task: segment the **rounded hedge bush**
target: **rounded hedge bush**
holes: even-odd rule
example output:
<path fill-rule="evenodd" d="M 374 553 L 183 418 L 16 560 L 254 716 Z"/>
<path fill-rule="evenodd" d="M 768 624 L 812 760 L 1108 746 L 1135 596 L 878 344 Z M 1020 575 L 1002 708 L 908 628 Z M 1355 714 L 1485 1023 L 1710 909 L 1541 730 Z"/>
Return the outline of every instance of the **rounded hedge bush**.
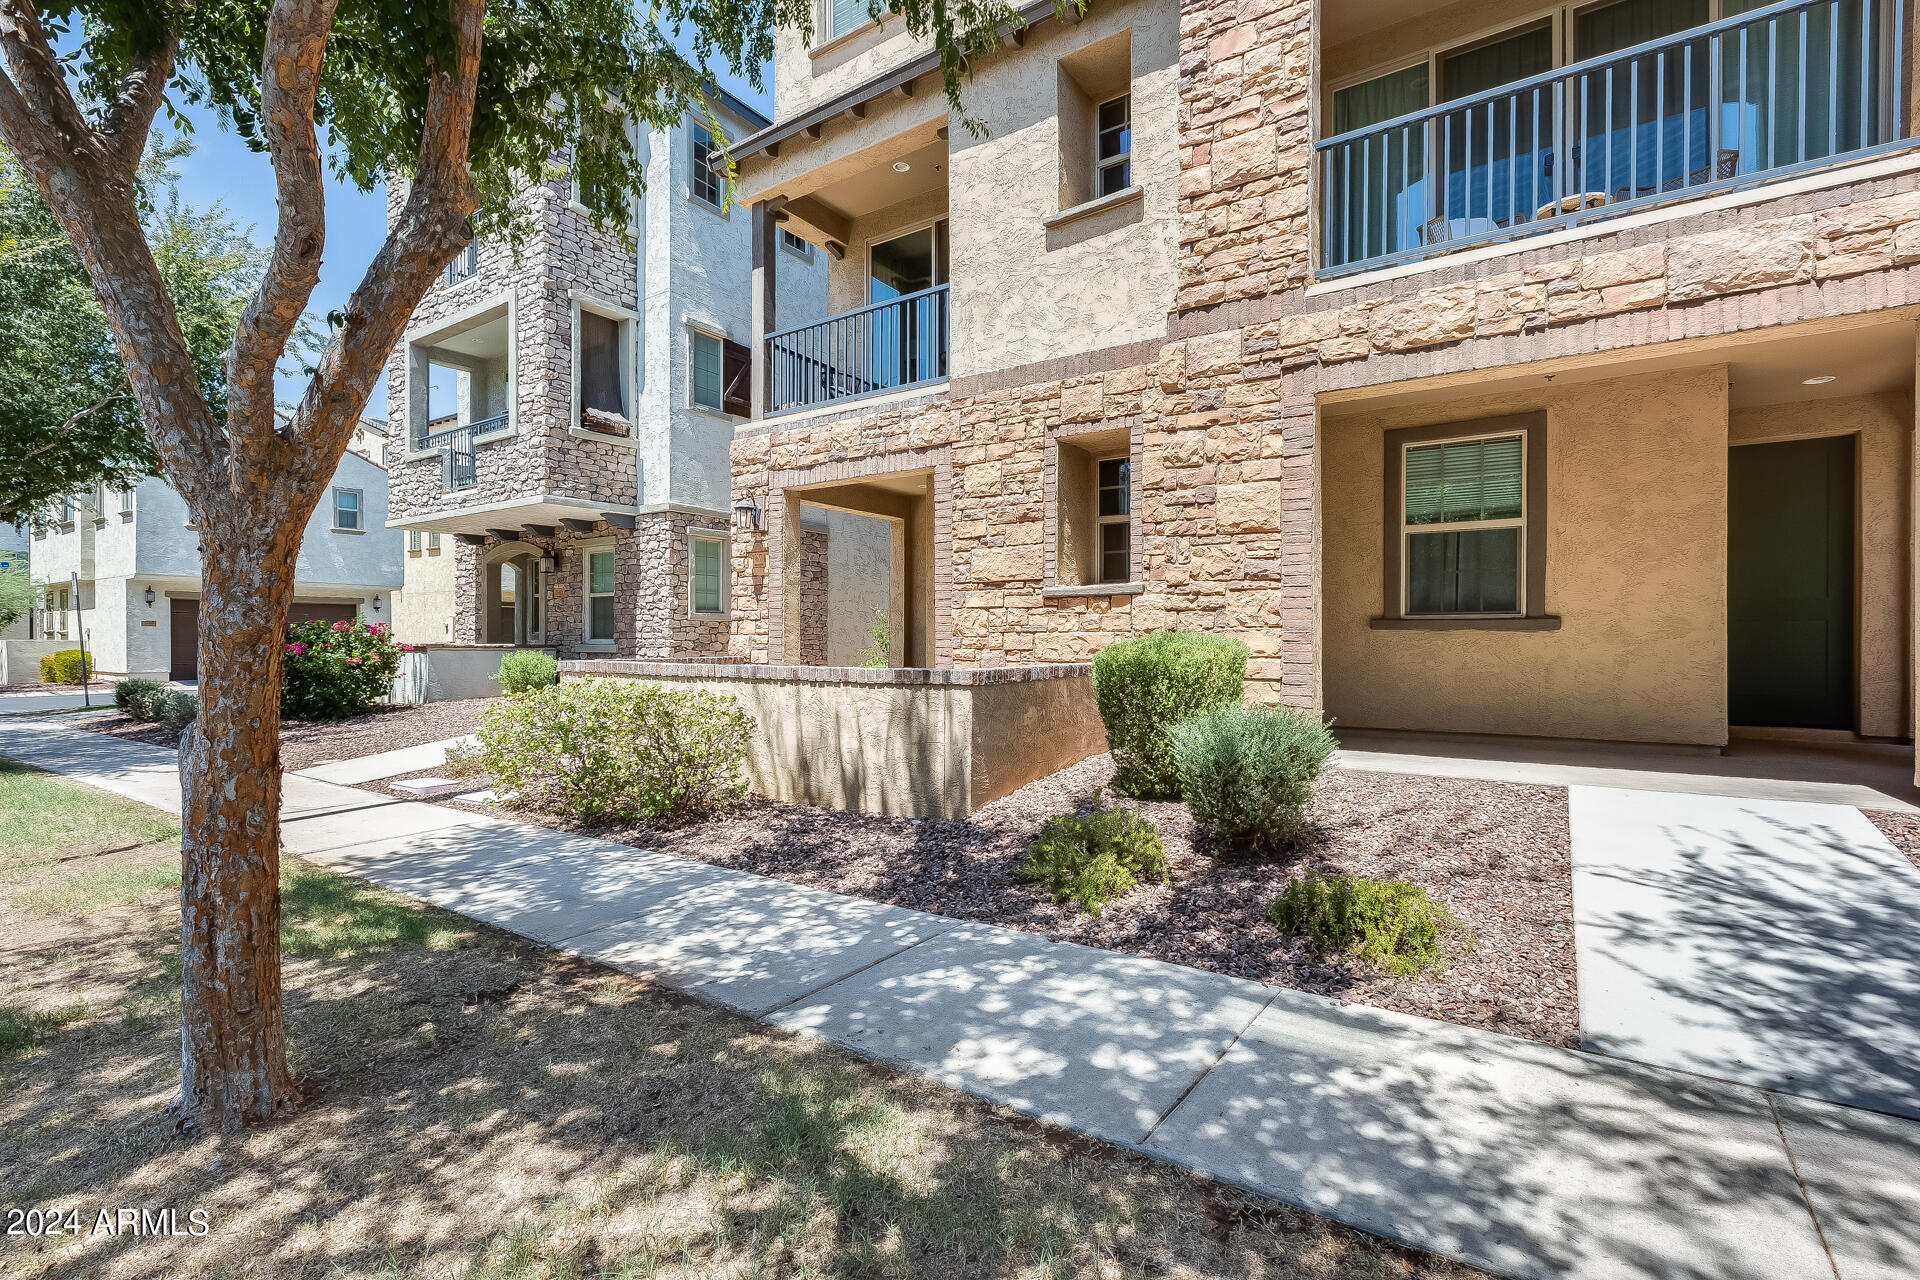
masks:
<path fill-rule="evenodd" d="M 90 664 L 81 650 L 73 648 L 42 655 L 39 661 L 41 678 L 44 682 L 60 684 L 81 684 Z"/>
<path fill-rule="evenodd" d="M 182 690 L 164 690 L 153 702 L 153 718 L 161 727 L 176 733 L 184 731 L 197 717 L 198 708 L 197 697 Z"/>
<path fill-rule="evenodd" d="M 494 678 L 508 696 L 530 693 L 556 685 L 558 677 L 558 662 L 554 656 L 538 650 L 515 650 L 504 657 Z"/>
<path fill-rule="evenodd" d="M 113 694 L 116 707 L 121 713 L 136 721 L 149 722 L 156 720 L 157 700 L 166 693 L 166 687 L 156 681 L 139 678 L 126 678 L 115 683 Z"/>
<path fill-rule="evenodd" d="M 379 699 L 388 695 L 399 667 L 401 653 L 412 646 L 395 644 L 389 624 L 314 620 L 290 625 L 284 642 L 281 715 L 293 719 L 323 721 L 345 719 L 365 712 Z"/>
<path fill-rule="evenodd" d="M 1169 736 L 1181 794 L 1196 823 L 1210 834 L 1217 850 L 1284 847 L 1304 835 L 1313 783 L 1338 743 L 1324 722 L 1288 708 L 1233 704 L 1188 719 L 1171 728 Z"/>
<path fill-rule="evenodd" d="M 1408 976 L 1443 965 L 1448 949 L 1465 950 L 1473 945 L 1472 934 L 1453 912 L 1423 888 L 1407 881 L 1324 874 L 1310 870 L 1269 903 L 1269 919 L 1281 931 L 1304 935 L 1320 957 L 1351 956 L 1391 974 Z"/>
<path fill-rule="evenodd" d="M 1114 791 L 1138 798 L 1171 798 L 1179 796 L 1179 781 L 1167 733 L 1175 724 L 1216 707 L 1240 702 L 1249 650 L 1239 639 L 1205 633 L 1172 631 L 1153 633 L 1112 643 L 1096 653 L 1092 665 L 1092 691 L 1115 763 Z"/>
<path fill-rule="evenodd" d="M 480 761 L 498 791 L 519 805 L 571 815 L 582 822 L 670 819 L 708 814 L 740 798 L 747 790 L 744 768 L 756 722 L 731 695 L 619 679 L 587 679 L 567 682 L 493 704 L 484 710 L 477 731 Z"/>
<path fill-rule="evenodd" d="M 1028 861 L 1014 872 L 1015 881 L 1042 884 L 1056 901 L 1075 901 L 1086 914 L 1098 915 L 1104 903 L 1131 890 L 1142 879 L 1168 880 L 1168 868 L 1161 835 L 1152 824 L 1124 807 L 1054 817 L 1045 824 L 1030 847 Z"/>

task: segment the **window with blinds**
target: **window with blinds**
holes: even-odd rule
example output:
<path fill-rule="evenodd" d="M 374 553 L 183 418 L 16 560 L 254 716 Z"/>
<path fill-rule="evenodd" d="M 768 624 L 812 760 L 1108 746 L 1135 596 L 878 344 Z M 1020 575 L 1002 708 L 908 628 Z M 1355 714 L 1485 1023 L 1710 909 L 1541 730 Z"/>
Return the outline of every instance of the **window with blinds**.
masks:
<path fill-rule="evenodd" d="M 870 22 L 871 17 L 865 0 L 829 0 L 830 26 L 830 35 L 836 37 L 850 32 L 862 24 Z"/>
<path fill-rule="evenodd" d="M 724 612 L 722 587 L 725 544 L 718 538 L 696 535 L 693 539 L 692 612 L 698 615 L 716 615 Z"/>
<path fill-rule="evenodd" d="M 1514 434 L 1407 447 L 1403 460 L 1404 609 L 1407 616 L 1511 615 L 1521 612 L 1526 460 L 1524 436 Z"/>

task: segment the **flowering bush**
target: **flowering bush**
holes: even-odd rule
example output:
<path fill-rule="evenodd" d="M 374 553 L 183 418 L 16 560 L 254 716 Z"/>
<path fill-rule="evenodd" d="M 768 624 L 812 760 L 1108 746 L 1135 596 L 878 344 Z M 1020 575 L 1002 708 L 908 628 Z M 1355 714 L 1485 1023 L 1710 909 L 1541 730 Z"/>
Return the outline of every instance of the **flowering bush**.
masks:
<path fill-rule="evenodd" d="M 339 720 L 361 713 L 388 693 L 399 666 L 401 653 L 412 647 L 394 642 L 387 623 L 329 622 L 315 620 L 290 625 L 286 634 L 281 704 L 283 717 L 311 720 Z"/>
<path fill-rule="evenodd" d="M 756 722 L 730 695 L 615 679 L 568 681 L 504 700 L 484 710 L 478 726 L 479 757 L 496 790 L 513 796 L 516 803 L 590 822 L 697 817 L 725 807 L 746 793 L 744 766 Z"/>

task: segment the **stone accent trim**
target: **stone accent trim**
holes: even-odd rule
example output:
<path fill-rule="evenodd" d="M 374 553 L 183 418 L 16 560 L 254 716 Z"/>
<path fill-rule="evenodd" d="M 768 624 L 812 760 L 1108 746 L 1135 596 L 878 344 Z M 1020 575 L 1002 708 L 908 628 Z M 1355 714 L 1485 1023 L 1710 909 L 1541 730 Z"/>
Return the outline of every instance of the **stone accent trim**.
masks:
<path fill-rule="evenodd" d="M 1010 390 L 1030 385 L 1066 380 L 1105 373 L 1135 365 L 1150 364 L 1157 359 L 1166 339 L 1156 338 L 1139 342 L 1100 349 L 1072 356 L 1037 362 L 954 379 L 949 384 L 950 395 L 959 398 Z"/>
<path fill-rule="evenodd" d="M 923 686 L 980 687 L 1089 676 L 1092 666 L 1087 663 L 1059 663 L 971 668 L 871 668 L 747 663 L 736 659 L 715 657 L 683 662 L 656 662 L 615 659 L 570 659 L 559 662 L 562 677 L 617 677 L 643 679 L 713 679 L 913 687 Z"/>

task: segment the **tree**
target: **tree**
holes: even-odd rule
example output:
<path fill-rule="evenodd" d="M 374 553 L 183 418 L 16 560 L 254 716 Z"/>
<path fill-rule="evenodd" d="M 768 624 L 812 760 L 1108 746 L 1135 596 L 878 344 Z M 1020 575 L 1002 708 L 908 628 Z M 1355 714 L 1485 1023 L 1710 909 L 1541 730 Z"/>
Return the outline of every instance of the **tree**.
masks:
<path fill-rule="evenodd" d="M 278 942 L 280 645 L 300 539 L 387 356 L 420 298 L 477 229 L 517 242 L 525 226 L 516 191 L 566 149 L 595 218 L 615 227 L 644 176 L 624 119 L 665 127 L 695 103 L 715 58 L 757 80 L 778 24 L 811 32 L 812 0 L 659 0 L 642 23 L 631 0 L 60 0 L 0 0 L 0 130 L 78 251 L 127 368 L 132 396 L 165 475 L 183 497 L 203 537 L 199 716 L 182 739 L 182 1088 L 173 1105 L 183 1124 L 230 1128 L 283 1113 L 299 1101 L 285 1052 Z M 271 158 L 279 203 L 272 255 L 225 353 L 225 411 L 208 404 L 177 309 L 142 225 L 135 174 L 154 120 L 170 87 L 213 107 Z M 284 424 L 274 420 L 273 373 L 311 298 L 325 241 L 323 164 L 367 189 L 388 176 L 405 184 L 385 242 L 332 326 L 303 398 Z M 962 68 L 1019 21 L 1003 0 L 899 0 L 889 6 L 938 51 L 949 98 L 957 103 Z M 53 35 L 77 35 L 81 52 L 65 62 L 50 44 Z M 676 52 L 665 32 L 691 28 L 693 55 Z"/>
<path fill-rule="evenodd" d="M 10 150 L 0 146 L 0 522 L 7 522 L 99 481 L 119 489 L 157 472 L 158 461 L 145 433 L 114 338 L 74 246 Z M 171 164 L 192 150 L 185 138 L 155 139 L 135 176 L 145 228 L 163 282 L 174 300 L 205 400 L 216 417 L 224 406 L 221 357 L 268 260 L 219 204 L 200 211 L 182 204 Z"/>

